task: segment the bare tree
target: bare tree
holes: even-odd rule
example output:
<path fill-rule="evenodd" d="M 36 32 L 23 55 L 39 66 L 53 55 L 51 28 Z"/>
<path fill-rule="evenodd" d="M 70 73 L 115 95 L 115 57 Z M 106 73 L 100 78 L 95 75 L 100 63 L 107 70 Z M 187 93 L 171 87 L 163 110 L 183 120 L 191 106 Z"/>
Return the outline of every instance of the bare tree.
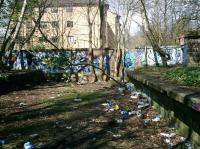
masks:
<path fill-rule="evenodd" d="M 89 0 L 87 11 L 87 17 L 89 32 L 89 60 L 91 64 L 93 64 L 94 58 L 94 54 L 92 40 L 92 28 L 96 15 L 98 11 L 97 10 L 94 16 L 92 15 L 93 18 L 91 18 L 92 6 L 91 0 Z M 97 82 L 98 80 L 95 70 L 95 68 L 91 66 L 91 69 L 93 73 L 94 77 L 94 82 Z"/>
<path fill-rule="evenodd" d="M 133 16 L 137 10 L 138 5 L 138 1 L 136 0 L 110 0 L 110 3 L 112 3 L 111 10 L 118 15 L 118 19 L 119 22 L 119 17 L 120 15 L 120 21 L 116 27 L 117 28 L 118 28 L 116 32 L 116 43 L 115 56 L 116 58 L 114 72 L 115 70 L 114 76 L 116 77 L 120 77 L 120 71 L 122 76 L 124 71 L 122 60 L 123 61 L 125 46 L 126 48 L 125 41 L 125 31 L 128 30 L 129 32 L 131 21 Z M 121 26 L 119 28 L 119 26 L 121 22 Z"/>
<path fill-rule="evenodd" d="M 169 58 L 169 57 L 164 50 L 160 48 L 159 42 L 160 38 L 159 37 L 157 33 L 156 35 L 156 32 L 157 30 L 153 28 L 151 24 L 150 23 L 147 11 L 147 6 L 146 8 L 145 0 L 140 0 L 141 6 L 141 12 L 144 18 L 145 22 L 147 28 L 144 28 L 143 30 L 145 33 L 147 37 L 150 42 L 151 46 L 152 46 L 154 51 L 158 52 L 161 57 L 161 58 L 163 65 L 163 66 L 167 66 L 167 61 Z"/>
<path fill-rule="evenodd" d="M 12 50 L 15 44 L 17 36 L 18 36 L 22 23 L 24 16 L 27 5 L 27 0 L 24 0 L 21 7 L 21 11 L 19 13 L 16 23 L 15 22 L 14 27 L 11 31 L 11 32 L 7 38 L 5 35 L 6 38 L 3 43 L 1 49 L 1 55 L 0 60 L 1 58 L 0 62 L 1 67 L 3 67 L 3 58 L 5 51 L 7 51 Z M 13 9 L 14 12 L 15 10 L 15 6 L 11 9 Z M 13 17 L 10 17 L 10 21 L 12 18 Z M 10 22 L 9 20 L 9 24 L 11 24 Z M 8 30 L 11 28 L 7 28 Z M 17 10 L 16 10 L 17 12 L 19 11 Z M 12 14 L 14 14 L 13 12 Z"/>

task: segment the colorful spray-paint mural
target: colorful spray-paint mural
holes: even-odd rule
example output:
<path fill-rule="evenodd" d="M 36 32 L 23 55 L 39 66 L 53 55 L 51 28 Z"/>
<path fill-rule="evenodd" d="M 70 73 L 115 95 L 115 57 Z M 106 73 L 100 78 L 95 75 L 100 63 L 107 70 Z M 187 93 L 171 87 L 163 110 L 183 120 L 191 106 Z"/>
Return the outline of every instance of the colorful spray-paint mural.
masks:
<path fill-rule="evenodd" d="M 92 72 L 90 67 L 85 65 L 77 65 L 83 63 L 87 63 L 89 59 L 88 52 L 88 51 L 79 50 L 65 51 L 56 51 L 50 50 L 52 51 L 36 52 L 22 51 L 15 54 L 15 60 L 13 63 L 11 68 L 14 70 L 29 69 L 40 69 L 46 72 L 53 73 L 63 72 L 72 73 L 79 73 L 81 72 L 89 74 Z M 139 67 L 143 67 L 145 65 L 151 66 L 155 65 L 155 54 L 156 56 L 157 62 L 161 64 L 161 59 L 158 53 L 154 53 L 153 49 L 149 48 L 137 48 L 133 50 L 126 50 L 125 52 L 125 56 L 124 63 L 126 68 L 129 69 L 134 69 Z M 162 47 L 170 57 L 170 59 L 168 62 L 169 65 L 182 64 L 184 60 L 185 55 L 181 49 L 182 48 L 176 47 Z M 113 51 L 111 50 L 107 50 L 109 51 L 104 52 L 104 67 L 106 71 L 106 72 L 110 72 L 110 68 L 112 64 L 111 59 L 114 60 L 112 56 L 113 55 Z M 98 54 L 94 54 L 94 60 L 93 64 L 97 66 L 100 66 L 100 61 L 101 53 L 98 53 L 97 51 Z M 67 63 L 67 59 L 68 60 L 77 66 L 72 66 Z M 52 62 L 57 63 L 57 65 L 51 65 Z"/>
<path fill-rule="evenodd" d="M 28 69 L 39 69 L 45 71 L 43 72 L 56 73 L 62 72 L 73 73 L 79 73 L 81 72 L 89 74 L 92 72 L 89 66 L 85 65 L 78 65 L 83 63 L 87 63 L 89 59 L 88 55 L 88 51 L 75 50 L 69 51 L 53 51 L 35 52 L 31 52 L 23 50 L 19 52 L 15 53 L 16 60 L 14 61 L 12 67 L 11 65 L 11 69 L 15 70 Z M 106 71 L 110 71 L 110 63 L 112 55 L 112 51 L 110 49 L 104 56 L 104 67 Z M 93 64 L 97 66 L 98 68 L 100 65 L 100 55 L 95 55 L 94 58 Z M 67 60 L 73 64 L 76 66 L 72 66 L 67 63 Z M 53 64 L 50 63 L 55 63 Z M 56 63 L 57 65 L 54 64 Z"/>
<path fill-rule="evenodd" d="M 133 69 L 144 66 L 144 65 L 153 66 L 156 64 L 156 58 L 158 62 L 158 63 L 162 64 L 161 58 L 158 53 L 154 53 L 153 49 L 151 48 L 137 48 L 133 50 L 126 50 L 125 55 L 125 65 L 127 69 Z M 168 61 L 168 65 L 182 64 L 185 56 L 183 53 L 183 52 L 180 47 L 162 47 L 165 51 L 170 56 L 170 60 Z"/>

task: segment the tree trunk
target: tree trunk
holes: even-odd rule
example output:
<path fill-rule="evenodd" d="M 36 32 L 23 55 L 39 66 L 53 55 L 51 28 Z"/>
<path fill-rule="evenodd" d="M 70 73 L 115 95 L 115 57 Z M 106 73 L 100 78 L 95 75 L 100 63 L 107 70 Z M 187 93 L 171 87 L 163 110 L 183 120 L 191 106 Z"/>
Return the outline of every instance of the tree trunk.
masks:
<path fill-rule="evenodd" d="M 100 68 L 103 70 L 101 75 L 101 79 L 104 80 L 105 73 L 104 62 L 104 53 L 106 46 L 106 34 L 105 36 L 106 32 L 105 30 L 106 28 L 106 22 L 107 24 L 106 19 L 106 12 L 107 10 L 105 8 L 105 0 L 99 0 L 99 4 L 100 16 L 100 48 L 101 52 L 100 63 Z"/>
<path fill-rule="evenodd" d="M 159 64 L 156 52 L 157 51 L 153 49 L 154 57 L 156 66 L 159 67 Z"/>
<path fill-rule="evenodd" d="M 162 60 L 163 66 L 167 66 L 167 60 L 169 60 L 165 57 L 167 56 L 166 52 L 161 49 L 159 45 L 159 43 L 158 45 L 160 39 L 157 39 L 155 35 L 155 33 L 152 28 L 150 24 L 149 19 L 147 15 L 147 12 L 144 0 L 140 0 L 142 6 L 142 10 L 141 11 L 143 15 L 147 26 L 148 32 L 144 30 L 144 31 L 152 46 L 154 51 L 157 51 L 160 56 Z"/>
<path fill-rule="evenodd" d="M 119 51 L 119 56 L 118 54 L 119 58 L 118 56 L 117 69 L 116 76 L 119 77 L 120 75 L 120 71 L 122 60 L 122 49 L 117 50 Z"/>
<path fill-rule="evenodd" d="M 87 10 L 88 25 L 89 27 L 89 61 L 92 65 L 93 64 L 94 56 L 94 54 L 92 46 L 92 25 L 94 24 L 92 24 L 90 16 L 91 15 L 90 11 L 91 13 L 91 0 L 89 0 L 89 2 Z M 90 70 L 91 70 L 94 76 L 94 78 L 93 82 L 97 82 L 98 80 L 95 69 L 93 66 L 90 66 Z"/>

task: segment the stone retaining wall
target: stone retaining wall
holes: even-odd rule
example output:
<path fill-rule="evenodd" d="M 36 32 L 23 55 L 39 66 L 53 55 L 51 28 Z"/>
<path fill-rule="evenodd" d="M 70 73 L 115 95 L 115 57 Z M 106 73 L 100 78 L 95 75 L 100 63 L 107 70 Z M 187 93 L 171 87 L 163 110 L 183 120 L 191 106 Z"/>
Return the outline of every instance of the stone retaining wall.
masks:
<path fill-rule="evenodd" d="M 10 73 L 10 74 L 8 73 L 6 78 L 0 80 L 0 95 L 3 94 L 7 93 L 11 91 L 18 90 L 30 87 L 41 83 L 46 81 L 45 76 L 43 72 L 39 70 L 35 71 L 24 71 Z"/>
<path fill-rule="evenodd" d="M 136 88 L 149 95 L 152 99 L 152 103 L 153 107 L 161 112 L 161 115 L 177 128 L 179 134 L 183 135 L 186 138 L 194 143 L 197 148 L 200 147 L 200 112 L 193 107 L 198 103 L 200 103 L 200 91 L 198 88 L 194 88 L 185 86 L 180 86 L 176 84 L 170 82 L 166 80 L 162 80 L 159 76 L 149 76 L 141 74 L 137 74 L 133 72 L 129 71 L 131 72 L 127 72 L 127 75 L 130 80 L 135 84 Z"/>

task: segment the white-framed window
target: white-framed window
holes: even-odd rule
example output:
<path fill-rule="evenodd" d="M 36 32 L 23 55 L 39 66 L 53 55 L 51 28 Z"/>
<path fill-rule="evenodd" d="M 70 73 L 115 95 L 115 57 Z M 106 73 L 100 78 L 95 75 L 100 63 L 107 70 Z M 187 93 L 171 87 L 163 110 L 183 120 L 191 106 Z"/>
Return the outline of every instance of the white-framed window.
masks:
<path fill-rule="evenodd" d="M 73 12 L 73 6 L 74 5 L 70 4 L 65 7 L 67 13 L 68 12 Z"/>

